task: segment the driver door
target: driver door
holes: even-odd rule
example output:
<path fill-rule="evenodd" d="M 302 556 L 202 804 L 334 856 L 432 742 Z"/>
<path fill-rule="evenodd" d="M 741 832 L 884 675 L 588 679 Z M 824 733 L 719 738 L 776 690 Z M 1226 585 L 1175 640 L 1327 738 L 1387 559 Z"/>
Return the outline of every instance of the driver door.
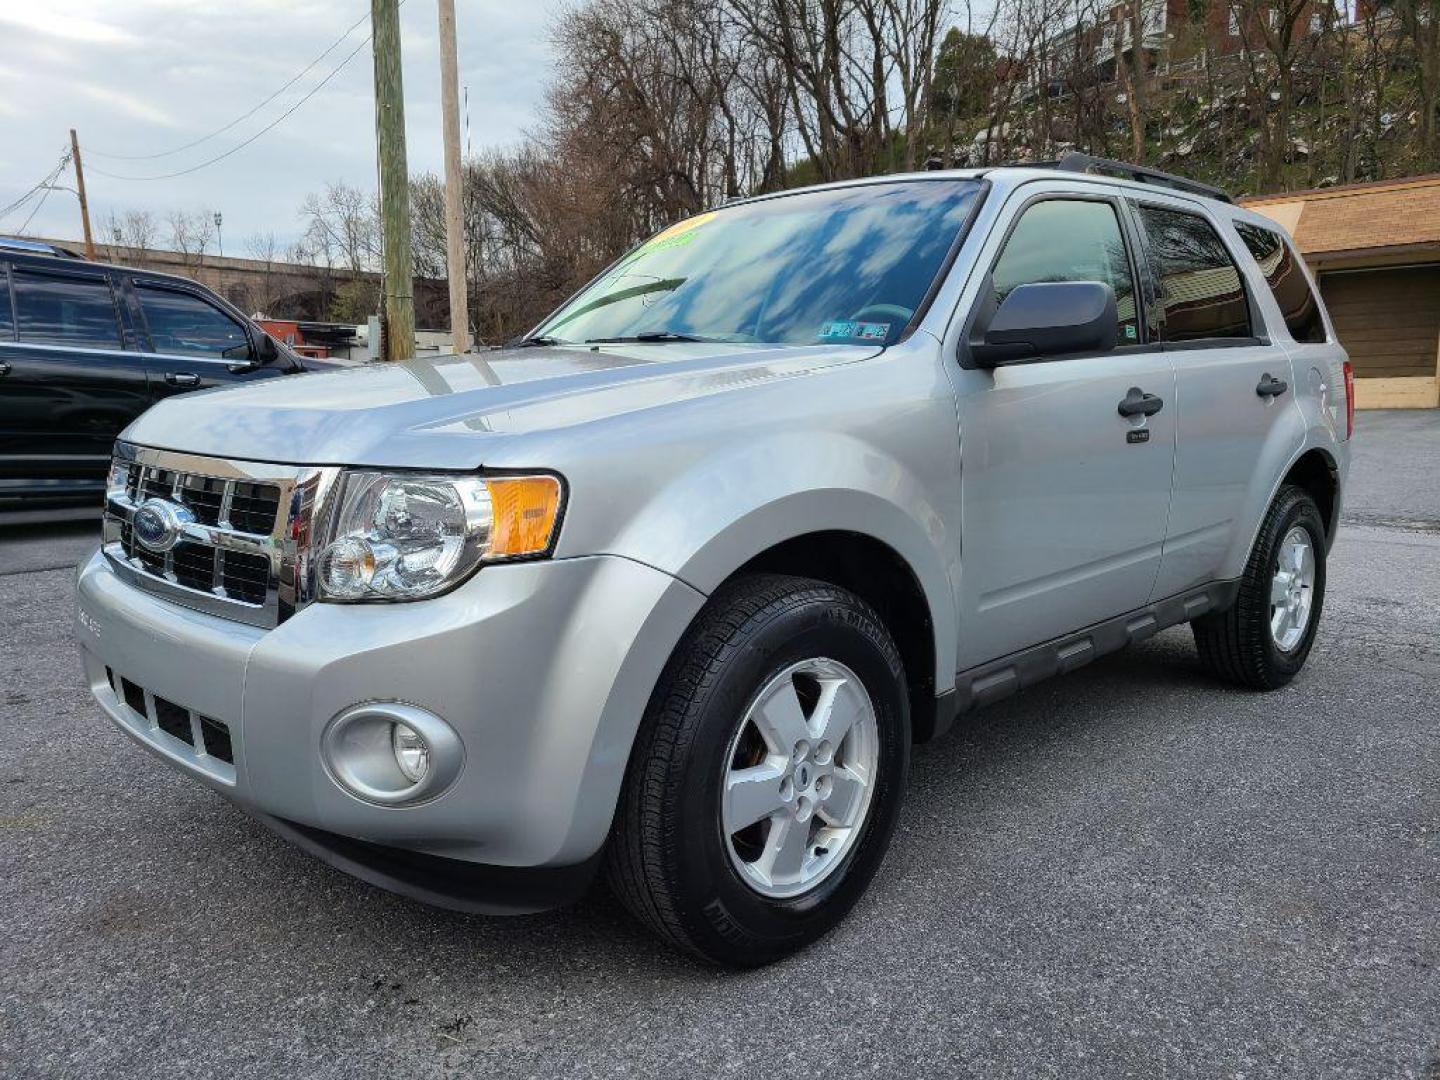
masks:
<path fill-rule="evenodd" d="M 1040 282 L 1098 281 L 1112 285 L 1116 296 L 1119 346 L 1101 354 L 1035 357 L 969 373 L 959 402 L 962 449 L 960 671 L 1036 645 L 1146 605 L 1159 567 L 1171 492 L 1176 433 L 1175 375 L 1167 355 L 1150 343 L 1138 303 L 1140 280 L 1124 208 L 1112 197 L 1048 194 L 1026 201 L 1014 215 L 990 274 L 996 304 L 1018 285 Z M 1159 412 L 1124 416 L 1118 408 L 1134 389 L 1162 400 Z"/>
<path fill-rule="evenodd" d="M 131 282 L 131 294 L 144 340 L 148 338 L 151 350 L 146 357 L 152 402 L 175 394 L 284 373 L 280 365 L 252 366 L 253 348 L 247 326 L 197 291 L 158 280 L 136 279 Z"/>

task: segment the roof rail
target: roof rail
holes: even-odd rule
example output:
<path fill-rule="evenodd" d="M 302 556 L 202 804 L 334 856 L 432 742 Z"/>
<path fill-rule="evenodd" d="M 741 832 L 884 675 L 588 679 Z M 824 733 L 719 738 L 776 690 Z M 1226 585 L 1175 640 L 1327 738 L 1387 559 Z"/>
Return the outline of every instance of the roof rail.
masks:
<path fill-rule="evenodd" d="M 20 237 L 0 236 L 0 250 L 6 250 L 46 255 L 51 255 L 72 258 L 79 258 L 75 253 L 50 243 L 28 239 Z"/>
<path fill-rule="evenodd" d="M 1052 165 L 1046 163 L 1040 167 L 1052 167 L 1061 171 L 1116 175 L 1122 178 L 1195 194 L 1229 203 L 1233 201 L 1228 193 L 1219 188 L 1151 168 L 1093 156 L 1077 152 L 1066 154 Z"/>

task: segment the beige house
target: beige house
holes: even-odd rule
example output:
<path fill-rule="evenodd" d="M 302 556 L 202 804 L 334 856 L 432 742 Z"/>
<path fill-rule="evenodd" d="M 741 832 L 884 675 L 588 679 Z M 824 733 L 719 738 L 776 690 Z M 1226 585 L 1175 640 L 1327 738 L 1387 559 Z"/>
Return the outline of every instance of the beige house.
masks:
<path fill-rule="evenodd" d="M 1276 221 L 1292 232 L 1299 250 L 1317 277 L 1332 322 L 1355 367 L 1357 408 L 1440 408 L 1440 174 L 1401 180 L 1359 184 L 1241 200 L 1244 205 Z"/>

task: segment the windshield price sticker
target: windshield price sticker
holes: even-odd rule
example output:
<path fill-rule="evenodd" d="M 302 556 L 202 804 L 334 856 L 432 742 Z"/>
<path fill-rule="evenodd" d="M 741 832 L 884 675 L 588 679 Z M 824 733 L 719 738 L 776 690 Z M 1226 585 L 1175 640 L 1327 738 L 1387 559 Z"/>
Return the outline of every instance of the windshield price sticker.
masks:
<path fill-rule="evenodd" d="M 847 320 L 837 320 L 824 323 L 818 335 L 823 340 L 841 340 L 850 339 L 862 341 L 874 341 L 883 342 L 887 339 L 891 324 L 883 322 L 863 322 Z"/>

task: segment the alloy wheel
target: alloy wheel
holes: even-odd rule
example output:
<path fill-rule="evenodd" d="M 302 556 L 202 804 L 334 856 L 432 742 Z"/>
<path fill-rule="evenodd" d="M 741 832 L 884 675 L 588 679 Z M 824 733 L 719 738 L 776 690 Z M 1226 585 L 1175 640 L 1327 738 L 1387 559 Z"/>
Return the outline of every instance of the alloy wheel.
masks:
<path fill-rule="evenodd" d="M 794 898 L 816 887 L 841 864 L 862 830 L 872 799 L 878 766 L 879 738 L 875 707 L 861 680 L 847 666 L 828 658 L 811 658 L 792 665 L 770 680 L 753 700 L 728 748 L 721 792 L 721 823 L 731 861 L 747 885 L 766 898 Z"/>

